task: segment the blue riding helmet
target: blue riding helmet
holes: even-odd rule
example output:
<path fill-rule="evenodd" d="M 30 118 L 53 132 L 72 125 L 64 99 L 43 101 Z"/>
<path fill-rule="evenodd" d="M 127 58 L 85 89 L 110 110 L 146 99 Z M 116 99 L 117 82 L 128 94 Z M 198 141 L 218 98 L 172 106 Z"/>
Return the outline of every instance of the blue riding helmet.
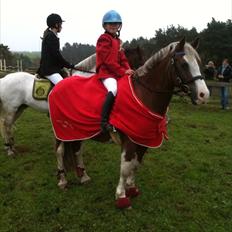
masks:
<path fill-rule="evenodd" d="M 108 11 L 103 17 L 102 24 L 103 25 L 106 23 L 122 23 L 122 19 L 119 13 L 118 13 L 114 10 L 110 10 L 112 11 Z"/>

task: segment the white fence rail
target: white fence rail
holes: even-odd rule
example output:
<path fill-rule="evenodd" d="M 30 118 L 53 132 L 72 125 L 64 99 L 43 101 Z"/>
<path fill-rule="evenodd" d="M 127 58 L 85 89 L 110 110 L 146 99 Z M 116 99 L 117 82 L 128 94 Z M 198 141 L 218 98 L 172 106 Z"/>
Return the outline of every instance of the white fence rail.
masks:
<path fill-rule="evenodd" d="M 16 65 L 16 67 L 12 66 L 7 66 L 6 60 L 4 59 L 0 59 L 0 71 L 7 71 L 12 70 L 19 71 L 23 71 L 23 66 L 21 58 L 20 60 L 17 60 Z"/>

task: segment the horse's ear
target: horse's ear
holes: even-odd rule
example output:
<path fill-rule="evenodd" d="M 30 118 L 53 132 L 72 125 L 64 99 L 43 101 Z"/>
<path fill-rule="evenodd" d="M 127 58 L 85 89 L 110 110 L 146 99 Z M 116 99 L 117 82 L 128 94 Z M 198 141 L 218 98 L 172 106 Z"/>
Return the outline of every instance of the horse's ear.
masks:
<path fill-rule="evenodd" d="M 199 37 L 195 38 L 195 39 L 192 43 L 191 41 L 191 46 L 195 49 L 197 49 L 199 45 L 199 42 L 200 38 Z"/>
<path fill-rule="evenodd" d="M 183 51 L 184 50 L 184 46 L 186 41 L 185 42 L 185 37 L 183 37 L 178 43 L 175 49 L 177 51 Z"/>

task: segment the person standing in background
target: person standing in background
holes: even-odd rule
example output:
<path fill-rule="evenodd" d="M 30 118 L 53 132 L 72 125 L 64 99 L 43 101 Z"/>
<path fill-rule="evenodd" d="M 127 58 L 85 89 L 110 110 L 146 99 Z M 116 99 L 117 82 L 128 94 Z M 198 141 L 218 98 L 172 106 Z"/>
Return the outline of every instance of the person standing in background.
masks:
<path fill-rule="evenodd" d="M 232 68 L 229 64 L 229 60 L 226 58 L 225 58 L 222 63 L 222 65 L 218 68 L 217 77 L 220 82 L 229 82 L 232 77 Z M 221 89 L 221 105 L 222 109 L 226 110 L 229 109 L 229 90 L 228 86 L 222 86 Z"/>
<path fill-rule="evenodd" d="M 215 80 L 217 73 L 217 71 L 213 61 L 209 61 L 207 65 L 205 65 L 205 67 L 203 71 L 205 75 L 205 79 L 208 80 Z M 210 90 L 210 96 L 212 93 L 212 87 L 208 86 L 209 92 Z"/>

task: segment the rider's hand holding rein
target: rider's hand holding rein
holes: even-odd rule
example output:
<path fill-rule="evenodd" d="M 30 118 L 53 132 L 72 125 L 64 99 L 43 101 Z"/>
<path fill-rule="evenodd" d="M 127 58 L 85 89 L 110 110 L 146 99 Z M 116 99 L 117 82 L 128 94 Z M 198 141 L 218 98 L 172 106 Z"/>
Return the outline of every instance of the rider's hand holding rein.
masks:
<path fill-rule="evenodd" d="M 135 71 L 133 69 L 129 69 L 127 70 L 126 70 L 125 74 L 128 75 L 134 75 Z"/>

